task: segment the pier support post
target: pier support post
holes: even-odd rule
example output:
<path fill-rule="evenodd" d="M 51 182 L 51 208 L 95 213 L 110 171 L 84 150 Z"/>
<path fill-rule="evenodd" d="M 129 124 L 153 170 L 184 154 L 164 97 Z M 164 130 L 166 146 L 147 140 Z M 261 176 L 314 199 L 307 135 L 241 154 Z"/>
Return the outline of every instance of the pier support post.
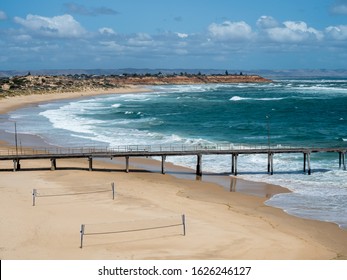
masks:
<path fill-rule="evenodd" d="M 233 172 L 234 176 L 237 176 L 238 172 L 237 167 L 237 162 L 238 154 L 234 154 L 234 171 L 233 169 L 234 173 Z"/>
<path fill-rule="evenodd" d="M 340 170 L 342 166 L 343 170 L 346 170 L 345 157 L 346 152 L 339 152 L 339 168 Z"/>
<path fill-rule="evenodd" d="M 311 171 L 310 158 L 310 153 L 308 152 L 306 153 L 304 153 L 304 173 L 306 170 L 306 161 L 307 163 L 307 171 L 308 175 L 311 175 Z"/>
<path fill-rule="evenodd" d="M 161 173 L 164 174 L 165 174 L 165 164 L 166 156 L 164 155 L 162 156 L 161 169 Z"/>
<path fill-rule="evenodd" d="M 196 175 L 201 176 L 202 174 L 202 165 L 201 167 L 202 163 L 202 156 L 203 155 L 199 154 L 197 156 L 197 162 L 196 171 Z"/>
<path fill-rule="evenodd" d="M 268 153 L 268 165 L 267 172 L 271 175 L 273 175 L 273 153 Z"/>
<path fill-rule="evenodd" d="M 56 169 L 56 159 L 54 158 L 52 158 L 50 159 L 51 163 L 51 171 L 55 171 Z"/>
<path fill-rule="evenodd" d="M 20 170 L 21 166 L 20 165 L 20 160 L 18 159 L 13 159 L 13 170 L 14 172 Z"/>
<path fill-rule="evenodd" d="M 88 158 L 89 164 L 89 171 L 93 171 L 93 158 L 91 157 Z"/>
<path fill-rule="evenodd" d="M 308 171 L 308 175 L 311 175 L 311 171 L 310 158 L 310 153 L 308 153 L 307 156 Z"/>
<path fill-rule="evenodd" d="M 303 171 L 305 174 L 306 170 L 306 160 L 307 162 L 306 157 L 306 153 L 302 154 L 304 155 L 303 166 Z"/>
<path fill-rule="evenodd" d="M 129 156 L 126 156 L 125 159 L 126 163 L 125 172 L 128 173 L 129 173 Z"/>
<path fill-rule="evenodd" d="M 231 174 L 234 174 L 235 170 L 235 154 L 230 155 L 232 156 L 231 159 Z"/>

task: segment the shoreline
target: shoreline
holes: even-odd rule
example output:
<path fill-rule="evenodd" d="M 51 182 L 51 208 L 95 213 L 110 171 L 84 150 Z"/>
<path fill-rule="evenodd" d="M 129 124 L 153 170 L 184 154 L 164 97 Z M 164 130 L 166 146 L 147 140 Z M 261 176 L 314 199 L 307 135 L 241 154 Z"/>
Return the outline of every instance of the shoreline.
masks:
<path fill-rule="evenodd" d="M 94 96 L 104 95 L 111 94 L 125 94 L 129 93 L 150 92 L 151 90 L 146 88 L 143 86 L 128 85 L 123 87 L 105 90 L 90 90 L 71 92 L 57 92 L 41 94 L 18 95 L 10 97 L 5 97 L 0 100 L 0 114 L 6 114 L 7 112 L 15 110 L 24 107 L 40 103 L 58 101 L 56 100 L 72 99 L 76 99 Z"/>
<path fill-rule="evenodd" d="M 19 220 L 23 219 L 13 207 L 27 211 L 28 223 L 35 215 L 35 209 L 28 207 L 31 197 L 26 195 L 32 190 L 32 182 L 41 182 L 53 188 L 72 189 L 77 182 L 82 182 L 87 185 L 94 181 L 100 183 L 116 176 L 122 203 L 109 205 L 103 198 L 98 198 L 96 204 L 91 207 L 95 213 L 88 209 L 94 198 L 84 198 L 72 207 L 76 199 L 66 202 L 69 207 L 83 209 L 78 216 L 96 223 L 105 209 L 121 214 L 122 220 L 135 217 L 142 219 L 167 213 L 180 213 L 182 208 L 192 219 L 192 237 L 187 238 L 190 243 L 187 249 L 181 245 L 187 243 L 168 234 L 159 235 L 159 254 L 147 250 L 155 245 L 145 240 L 135 241 L 123 236 L 122 242 L 108 241 L 112 249 L 105 251 L 99 240 L 93 245 L 87 245 L 85 256 L 75 248 L 59 251 L 56 256 L 50 251 L 55 245 L 50 244 L 46 250 L 40 241 L 38 245 L 26 245 L 24 250 L 18 247 L 27 237 L 14 237 L 9 235 L 16 225 L 12 218 L 1 215 L 1 221 L 10 232 L 0 232 L 0 239 L 7 243 L 1 244 L 0 259 L 40 258 L 45 259 L 59 258 L 86 259 L 100 258 L 113 259 L 115 251 L 121 249 L 116 258 L 129 259 L 133 252 L 138 259 L 152 258 L 157 259 L 327 259 L 347 259 L 346 231 L 342 230 L 336 224 L 299 218 L 286 214 L 283 210 L 264 205 L 267 195 L 255 196 L 239 192 L 228 192 L 215 182 L 210 182 L 195 180 L 189 169 L 174 166 L 167 162 L 167 175 L 147 171 L 150 165 L 159 171 L 159 162 L 154 160 L 138 159 L 130 162 L 132 170 L 129 174 L 124 173 L 124 163 L 120 162 L 113 163 L 101 161 L 96 162 L 96 168 L 108 169 L 108 172 L 86 172 L 87 163 L 80 160 L 72 160 L 81 168 L 62 169 L 51 172 L 47 170 L 49 163 L 40 162 L 37 170 L 26 172 L 3 172 L 0 180 L 2 184 L 1 190 L 5 192 L 1 200 L 3 209 L 11 209 Z M 19 97 L 12 97 L 7 104 L 0 102 L 0 115 L 20 107 L 61 99 L 72 99 L 89 96 L 114 93 L 114 89 L 112 92 L 87 93 L 83 92 L 72 93 L 57 97 L 53 94 L 35 96 L 31 98 L 24 96 L 25 100 Z M 57 214 L 59 223 L 68 210 L 63 209 L 66 205 L 57 198 L 53 198 L 50 202 L 40 202 L 48 212 Z M 238 185 L 245 188 L 269 184 L 251 182 L 228 176 L 230 181 L 236 179 Z M 57 222 L 55 218 L 48 218 L 47 214 L 39 212 L 39 222 L 52 226 L 45 218 Z M 60 233 L 69 240 L 68 244 L 72 245 L 76 239 L 60 229 Z M 247 240 L 242 248 L 232 242 L 233 238 L 237 240 L 241 238 Z M 32 229 L 35 233 L 41 224 L 27 225 L 27 221 L 22 227 Z M 13 180 L 26 182 L 27 186 L 13 186 Z M 62 160 L 62 166 L 72 167 L 71 160 Z M 17 194 L 21 197 L 12 204 L 7 198 L 12 198 Z M 282 187 L 274 186 L 269 195 L 276 193 Z M 215 235 L 208 234 L 210 223 L 214 228 Z M 39 249 L 39 254 L 34 257 L 32 246 Z M 123 209 L 133 209 L 130 214 L 124 214 Z M 23 168 L 28 168 L 31 163 L 24 161 Z M 167 250 L 165 240 L 173 243 Z M 178 168 L 181 172 L 182 178 L 177 178 L 177 173 Z M 214 178 L 218 176 L 203 175 L 203 178 Z M 139 92 L 140 88 L 134 90 L 121 93 Z M 4 144 L 0 142 L 0 147 L 4 149 Z M 106 214 L 111 220 L 113 215 Z M 232 240 L 226 240 L 231 234 Z M 127 248 L 124 244 L 130 245 L 131 249 Z M 49 236 L 54 233 L 44 232 Z M 67 224 L 72 227 L 72 221 Z M 149 240 L 151 235 L 146 235 Z M 212 242 L 208 246 L 206 242 Z M 232 248 L 230 252 L 226 249 Z M 84 214 L 89 213 L 89 217 Z"/>
<path fill-rule="evenodd" d="M 261 182 L 248 181 L 233 176 L 210 173 L 205 173 L 201 178 L 197 178 L 193 170 L 185 167 L 175 165 L 168 162 L 167 173 L 172 174 L 178 178 L 193 180 L 200 180 L 217 184 L 225 188 L 225 190 L 235 191 L 256 196 L 269 198 L 276 194 L 287 192 L 291 191 L 284 187 L 277 185 L 269 184 Z M 5 114 L 11 111 L 21 108 L 47 102 L 52 102 L 60 100 L 76 99 L 111 94 L 119 94 L 151 92 L 151 90 L 142 86 L 133 85 L 111 90 L 102 90 L 94 91 L 90 90 L 79 92 L 50 93 L 46 94 L 36 94 L 21 96 L 8 97 L 0 102 L 0 114 Z M 135 161 L 135 168 L 139 168 L 147 170 L 152 170 L 151 173 L 160 170 L 160 164 L 156 159 L 151 162 L 147 159 L 137 158 Z M 52 146 L 35 135 L 22 134 L 21 138 L 26 140 L 31 144 L 26 148 Z M 6 140 L 7 143 L 10 140 L 9 133 L 4 133 L 7 134 L 7 140 L 3 137 L 0 140 Z M 43 145 L 34 145 L 37 141 Z"/>

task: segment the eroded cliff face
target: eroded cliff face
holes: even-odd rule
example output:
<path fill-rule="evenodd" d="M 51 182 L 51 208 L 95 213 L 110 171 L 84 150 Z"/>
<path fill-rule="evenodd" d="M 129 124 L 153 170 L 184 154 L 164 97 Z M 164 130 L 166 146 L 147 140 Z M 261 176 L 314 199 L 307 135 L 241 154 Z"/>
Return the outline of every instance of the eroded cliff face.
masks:
<path fill-rule="evenodd" d="M 270 82 L 272 81 L 257 75 L 166 75 L 127 75 L 115 76 L 117 75 L 105 76 L 75 75 L 61 76 L 36 76 L 28 75 L 26 76 L 17 76 L 9 78 L 2 78 L 0 81 L 0 97 L 2 97 L 19 94 L 28 94 L 54 92 L 73 92 L 91 90 L 109 90 L 130 85 L 164 85 L 173 84 L 177 85 L 219 83 L 259 83 Z"/>

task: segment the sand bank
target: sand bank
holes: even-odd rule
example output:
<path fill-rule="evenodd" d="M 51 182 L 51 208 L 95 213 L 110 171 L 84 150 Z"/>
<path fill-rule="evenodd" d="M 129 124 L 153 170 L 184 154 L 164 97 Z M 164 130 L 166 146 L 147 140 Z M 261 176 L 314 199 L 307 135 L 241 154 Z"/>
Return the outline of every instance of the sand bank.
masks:
<path fill-rule="evenodd" d="M 239 192 L 229 192 L 219 185 L 210 182 L 193 180 L 150 172 L 131 165 L 132 172 L 125 174 L 123 163 L 95 162 L 94 167 L 97 171 L 89 172 L 85 160 L 61 160 L 56 171 L 49 171 L 50 163 L 44 160 L 32 162 L 28 160 L 22 162 L 22 172 L 0 171 L 0 208 L 0 259 L 7 259 L 347 259 L 347 231 L 341 230 L 335 224 L 313 221 L 289 216 L 281 210 L 264 205 L 265 197 L 252 196 Z M 80 224 L 87 224 L 86 230 L 91 229 L 101 232 L 107 232 L 109 228 L 125 230 L 134 228 L 134 224 L 141 228 L 154 227 L 159 223 L 175 224 L 182 214 L 186 214 L 187 234 L 183 237 L 181 227 L 174 227 L 151 230 L 102 235 L 85 235 L 83 249 L 79 248 L 80 244 Z M 27 96 L 1 100 L 0 113 L 25 105 L 43 101 L 48 101 L 52 95 L 33 97 Z M 36 206 L 32 206 L 32 191 L 35 187 L 41 194 L 60 194 L 55 196 L 37 197 Z M 91 192 L 101 190 L 109 190 L 111 182 L 116 182 L 116 197 L 113 201 L 111 192 Z M 0 162 L 0 169 L 12 169 L 12 162 Z M 247 187 L 250 183 L 237 179 L 237 186 Z M 147 163 L 141 159 L 136 163 L 151 164 L 156 168 L 156 162 Z M 77 98 L 79 94 L 71 94 L 68 98 Z M 1 149 L 9 149 L 0 143 Z M 167 166 L 168 172 L 173 166 Z M 190 172 L 181 172 L 185 176 Z M 85 194 L 69 195 L 83 192 Z"/>

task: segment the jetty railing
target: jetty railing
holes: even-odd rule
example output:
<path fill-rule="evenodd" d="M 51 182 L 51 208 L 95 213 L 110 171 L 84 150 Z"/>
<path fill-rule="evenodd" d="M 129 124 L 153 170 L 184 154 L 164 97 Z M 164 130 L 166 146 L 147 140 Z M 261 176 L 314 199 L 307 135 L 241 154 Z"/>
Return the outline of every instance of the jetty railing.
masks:
<path fill-rule="evenodd" d="M 315 147 L 303 147 L 279 144 L 268 146 L 269 145 L 253 144 L 255 145 L 247 144 L 227 144 L 205 144 L 189 145 L 185 144 L 179 145 L 175 144 L 161 145 L 121 145 L 109 147 L 94 146 L 74 147 L 45 147 L 25 148 L 2 150 L 0 150 L 0 155 L 31 155 L 33 154 L 38 155 L 61 154 L 82 154 L 113 153 L 142 152 L 188 152 L 211 151 L 256 150 L 263 150 L 292 149 L 296 149 L 300 150 L 305 149 L 315 149 Z"/>
<path fill-rule="evenodd" d="M 21 169 L 20 161 L 27 159 L 50 159 L 51 163 L 51 170 L 57 170 L 57 160 L 64 158 L 86 158 L 89 163 L 88 170 L 93 171 L 93 159 L 98 158 L 104 158 L 125 157 L 125 170 L 129 173 L 129 161 L 130 157 L 161 157 L 161 172 L 165 175 L 165 162 L 167 156 L 183 156 L 188 155 L 197 157 L 196 174 L 201 176 L 202 172 L 202 155 L 216 155 L 227 154 L 231 155 L 231 174 L 238 175 L 237 166 L 238 156 L 244 154 L 267 154 L 268 159 L 267 170 L 272 176 L 274 168 L 274 163 L 273 159 L 275 154 L 301 153 L 303 156 L 303 171 L 311 174 L 310 154 L 315 153 L 323 152 L 328 153 L 339 153 L 339 168 L 346 170 L 346 159 L 347 147 L 294 147 L 286 145 L 258 145 L 228 144 L 182 145 L 128 145 L 109 147 L 85 147 L 77 148 L 53 147 L 38 149 L 9 149 L 7 154 L 0 154 L 0 160 L 13 160 L 13 171 Z"/>

